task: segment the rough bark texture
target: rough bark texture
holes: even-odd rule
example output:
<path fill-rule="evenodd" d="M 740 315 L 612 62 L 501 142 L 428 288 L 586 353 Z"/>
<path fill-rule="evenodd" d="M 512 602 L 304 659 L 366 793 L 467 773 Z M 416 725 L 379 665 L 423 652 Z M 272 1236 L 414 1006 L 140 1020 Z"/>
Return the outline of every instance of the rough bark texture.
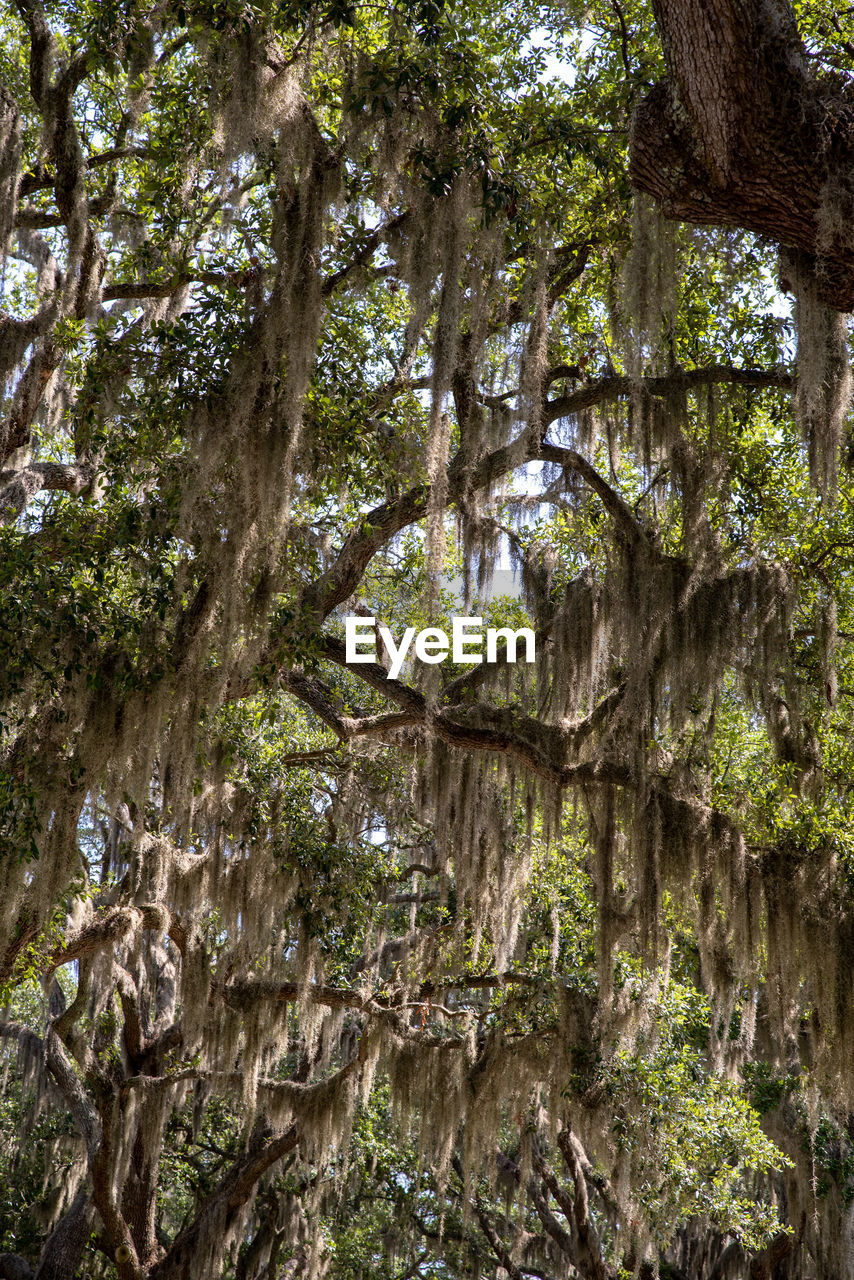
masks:
<path fill-rule="evenodd" d="M 19 1255 L 6 1252 L 0 1255 L 0 1280 L 31 1280 L 33 1274 L 32 1269 L 27 1261 Z"/>
<path fill-rule="evenodd" d="M 654 0 L 669 75 L 653 88 L 635 111 L 631 132 L 630 175 L 635 186 L 656 198 L 667 216 L 703 225 L 736 225 L 765 235 L 794 252 L 803 268 L 815 272 L 822 301 L 843 312 L 854 308 L 854 245 L 850 233 L 850 206 L 854 189 L 854 102 L 850 87 L 837 80 L 819 80 L 812 72 L 787 0 Z"/>
<path fill-rule="evenodd" d="M 20 148 L 21 144 L 19 111 L 15 100 L 4 86 L 0 86 L 0 252 L 5 257 L 15 223 L 19 178 Z"/>
<path fill-rule="evenodd" d="M 89 1189 L 84 1185 L 78 1192 L 67 1211 L 51 1234 L 44 1248 L 34 1280 L 72 1280 L 76 1274 L 85 1248 L 95 1224 L 96 1219 Z"/>

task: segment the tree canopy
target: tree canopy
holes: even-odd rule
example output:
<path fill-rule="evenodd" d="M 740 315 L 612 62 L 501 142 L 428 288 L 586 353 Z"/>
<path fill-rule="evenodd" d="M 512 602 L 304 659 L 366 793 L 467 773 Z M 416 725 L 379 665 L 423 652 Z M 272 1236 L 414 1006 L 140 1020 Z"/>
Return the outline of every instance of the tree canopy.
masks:
<path fill-rule="evenodd" d="M 0 44 L 0 917 L 0 1280 L 481 1280 L 653 1280 L 833 1280 L 854 1276 L 854 463 L 845 311 L 854 304 L 854 14 L 825 0 L 607 0 L 487 5 L 478 0 L 8 0 Z M 358 616 L 400 633 L 477 617 L 500 633 L 495 662 L 405 660 L 395 676 L 381 639 L 374 660 L 347 663 L 345 618 Z M 537 660 L 512 662 L 510 633 L 533 630 Z"/>

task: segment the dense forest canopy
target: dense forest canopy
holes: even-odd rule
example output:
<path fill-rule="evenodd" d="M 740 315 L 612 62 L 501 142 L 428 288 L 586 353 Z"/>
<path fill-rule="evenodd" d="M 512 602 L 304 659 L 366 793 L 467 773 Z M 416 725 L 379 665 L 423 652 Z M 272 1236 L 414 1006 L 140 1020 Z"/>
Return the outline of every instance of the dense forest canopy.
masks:
<path fill-rule="evenodd" d="M 835 1280 L 854 1276 L 854 462 L 845 312 L 854 305 L 854 12 L 825 0 L 562 0 L 561 4 L 426 0 L 7 0 L 0 16 L 0 367 L 0 1278 L 144 1280 L 562 1280 Z M 463 615 L 536 633 L 537 661 L 448 662 L 346 663 L 345 618 L 373 617 L 396 635 Z"/>

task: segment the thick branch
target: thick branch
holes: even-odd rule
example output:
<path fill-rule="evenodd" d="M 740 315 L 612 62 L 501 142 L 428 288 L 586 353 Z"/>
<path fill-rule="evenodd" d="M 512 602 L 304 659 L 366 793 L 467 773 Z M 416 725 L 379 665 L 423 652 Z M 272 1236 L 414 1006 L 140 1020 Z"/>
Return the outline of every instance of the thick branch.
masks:
<path fill-rule="evenodd" d="M 575 1196 L 570 1200 L 552 1170 L 539 1153 L 535 1152 L 534 1163 L 538 1171 L 572 1225 L 574 1239 L 578 1256 L 577 1265 L 582 1274 L 590 1280 L 610 1280 L 610 1272 L 604 1261 L 598 1237 L 590 1217 L 586 1177 L 577 1150 L 578 1144 L 570 1130 L 561 1132 L 559 1143 L 573 1180 Z"/>
<path fill-rule="evenodd" d="M 3 1252 L 0 1256 L 0 1280 L 32 1280 L 33 1272 L 27 1260 L 17 1253 Z"/>
<path fill-rule="evenodd" d="M 544 461 L 558 464 L 568 471 L 576 473 L 597 494 L 606 510 L 614 519 L 624 536 L 634 545 L 643 545 L 649 542 L 648 534 L 637 521 L 630 507 L 621 497 L 577 451 L 544 443 L 541 449 L 540 455 Z"/>
<path fill-rule="evenodd" d="M 665 777 L 652 775 L 642 779 L 628 766 L 613 760 L 569 761 L 574 748 L 593 730 L 588 721 L 564 727 L 544 723 L 532 717 L 518 717 L 508 708 L 498 708 L 485 704 L 466 704 L 436 712 L 429 718 L 429 730 L 448 745 L 512 756 L 530 773 L 560 788 L 596 789 L 614 787 L 635 792 L 657 806 L 659 817 L 674 832 L 684 823 L 691 829 L 707 831 L 710 843 L 738 841 L 742 838 L 738 827 L 727 815 L 693 798 L 675 794 Z M 377 664 L 364 664 L 357 671 L 396 702 L 405 700 L 409 708 L 402 722 L 428 728 L 427 699 L 399 681 L 387 681 L 383 690 L 386 672 Z M 304 699 L 315 709 L 322 704 L 324 720 L 347 740 L 359 737 L 360 719 L 345 717 L 338 711 L 333 693 L 320 680 L 310 680 L 312 700 Z M 613 691 L 591 715 L 597 725 L 617 707 L 625 693 L 621 687 Z M 364 717 L 369 734 L 400 728 L 401 718 L 393 716 Z M 287 676 L 286 686 L 300 698 L 299 680 L 293 684 Z M 332 656 L 341 642 L 333 639 L 326 651 Z M 398 733 L 398 745 L 406 740 Z"/>
<path fill-rule="evenodd" d="M 447 476 L 447 504 L 454 505 L 471 492 L 488 487 L 541 454 L 541 434 L 551 422 L 620 397 L 631 396 L 639 389 L 652 395 L 665 395 L 673 391 L 717 384 L 786 389 L 793 387 L 792 375 L 782 371 L 744 370 L 725 365 L 715 365 L 659 378 L 645 378 L 640 383 L 627 377 L 605 377 L 568 395 L 545 403 L 539 431 L 525 430 L 510 444 L 484 456 L 473 464 L 458 454 L 449 465 Z M 296 614 L 303 624 L 309 618 L 318 624 L 355 591 L 371 559 L 392 537 L 427 514 L 431 486 L 422 483 L 398 498 L 368 512 L 346 540 L 332 566 L 302 592 Z"/>
<path fill-rule="evenodd" d="M 71 1204 L 53 1230 L 43 1248 L 34 1280 L 74 1280 L 85 1248 L 89 1240 L 95 1220 L 95 1215 L 89 1188 L 84 1185 L 80 1187 Z"/>
<path fill-rule="evenodd" d="M 493 1225 L 477 1192 L 472 1190 L 470 1195 L 480 1227 L 492 1251 L 500 1266 L 504 1268 L 511 1280 L 524 1280 L 524 1274 L 513 1260 L 507 1248 Z M 467 1183 L 461 1163 L 458 1157 L 454 1156 L 452 1162 L 454 1168 L 464 1189 L 467 1189 Z"/>
<path fill-rule="evenodd" d="M 330 296 L 351 273 L 366 265 L 380 246 L 384 243 L 412 217 L 412 211 L 407 209 L 367 234 L 362 243 L 345 265 L 324 279 L 322 289 L 324 297 Z"/>
<path fill-rule="evenodd" d="M 214 985 L 214 994 L 233 1009 L 246 1011 L 257 1006 L 258 1002 L 293 1003 L 306 998 L 312 1002 L 330 1008 L 346 1008 L 359 1011 L 382 1014 L 392 1011 L 404 1003 L 403 993 L 391 994 L 381 991 L 374 994 L 366 993 L 363 989 L 339 987 L 321 984 L 310 986 L 307 992 L 295 982 L 275 982 L 262 979 L 245 978 Z M 522 972 L 510 971 L 502 974 L 473 974 L 457 977 L 425 979 L 416 990 L 418 1000 L 431 999 L 444 991 L 499 988 L 516 985 L 537 987 L 544 983 L 553 983 L 552 979 Z"/>
<path fill-rule="evenodd" d="M 86 1145 L 90 1161 L 99 1147 L 102 1136 L 101 1122 L 67 1052 L 52 1028 L 48 1029 L 44 1041 L 25 1025 L 16 1022 L 0 1021 L 0 1038 L 15 1039 L 33 1055 L 43 1056 L 45 1064 L 60 1092 Z"/>
<path fill-rule="evenodd" d="M 187 1227 L 179 1234 L 165 1256 L 152 1271 L 150 1280 L 194 1280 L 198 1273 L 196 1259 L 203 1249 L 209 1232 L 222 1236 L 248 1203 L 261 1177 L 279 1160 L 299 1144 L 299 1132 L 295 1124 L 284 1133 L 274 1137 L 268 1131 L 256 1133 L 247 1151 L 236 1160 Z"/>
<path fill-rule="evenodd" d="M 625 376 L 611 375 L 600 378 L 569 393 L 546 402 L 542 420 L 545 427 L 554 421 L 620 398 L 627 398 L 638 393 L 656 398 L 716 385 L 742 386 L 758 390 L 769 389 L 792 390 L 795 384 L 793 375 L 781 369 L 766 370 L 753 368 L 740 368 L 724 364 L 716 364 L 681 371 L 672 374 L 635 379 Z"/>
<path fill-rule="evenodd" d="M 528 1184 L 528 1193 L 545 1231 L 554 1241 L 560 1250 L 571 1262 L 575 1263 L 575 1253 L 571 1237 L 561 1225 L 549 1208 L 547 1196 L 543 1195 L 542 1190 L 535 1179 L 531 1178 Z M 497 1161 L 499 1167 L 503 1173 L 509 1174 L 518 1185 L 521 1180 L 521 1171 L 516 1163 L 499 1151 Z"/>
<path fill-rule="evenodd" d="M 48 975 L 58 967 L 99 950 L 110 948 L 120 941 L 127 941 L 136 933 L 150 929 L 165 931 L 183 954 L 186 946 L 186 933 L 177 915 L 164 906 L 152 904 L 141 908 L 132 906 L 117 906 L 108 909 L 78 933 L 67 940 L 51 954 Z"/>
<path fill-rule="evenodd" d="M 425 483 L 413 488 L 397 500 L 382 504 L 366 514 L 346 540 L 333 565 L 302 592 L 297 615 L 303 619 L 309 617 L 320 623 L 356 590 L 371 559 L 392 537 L 427 514 L 431 487 Z M 454 504 L 464 493 L 491 485 L 536 456 L 539 442 L 534 432 L 524 431 L 511 444 L 488 454 L 471 467 L 458 456 L 449 464 L 447 481 L 447 503 Z"/>
<path fill-rule="evenodd" d="M 814 272 L 823 301 L 844 312 L 854 308 L 854 253 L 847 230 L 848 215 L 823 221 L 823 201 L 849 181 L 854 165 L 854 111 L 837 87 L 815 79 L 788 0 L 655 0 L 654 7 L 663 40 L 668 80 L 655 86 L 636 110 L 630 135 L 630 176 L 635 186 L 655 197 L 668 217 L 706 225 L 739 226 L 765 235 L 800 255 L 804 266 Z"/>
<path fill-rule="evenodd" d="M 0 472 L 0 523 L 10 523 L 20 516 L 36 493 L 42 490 L 59 490 L 79 496 L 92 486 L 95 478 L 95 467 L 88 463 L 67 464 L 48 462 L 41 462 L 30 465 L 18 473 Z"/>

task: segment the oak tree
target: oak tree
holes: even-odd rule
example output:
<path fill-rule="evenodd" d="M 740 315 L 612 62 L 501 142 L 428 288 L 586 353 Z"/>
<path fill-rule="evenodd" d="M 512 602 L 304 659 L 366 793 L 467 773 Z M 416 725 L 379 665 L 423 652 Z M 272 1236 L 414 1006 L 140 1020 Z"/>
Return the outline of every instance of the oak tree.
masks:
<path fill-rule="evenodd" d="M 851 305 L 849 124 L 854 24 L 828 3 L 575 4 L 330 0 L 13 0 L 4 8 L 0 71 L 1 408 L 0 421 L 0 1040 L 7 1064 L 0 1104 L 0 1277 L 139 1280 L 495 1276 L 834 1278 L 852 1274 L 852 752 L 854 505 L 845 309 Z M 536 633 L 537 661 L 428 663 L 346 662 L 345 616 L 372 616 L 394 632 L 451 624 L 461 614 Z"/>

